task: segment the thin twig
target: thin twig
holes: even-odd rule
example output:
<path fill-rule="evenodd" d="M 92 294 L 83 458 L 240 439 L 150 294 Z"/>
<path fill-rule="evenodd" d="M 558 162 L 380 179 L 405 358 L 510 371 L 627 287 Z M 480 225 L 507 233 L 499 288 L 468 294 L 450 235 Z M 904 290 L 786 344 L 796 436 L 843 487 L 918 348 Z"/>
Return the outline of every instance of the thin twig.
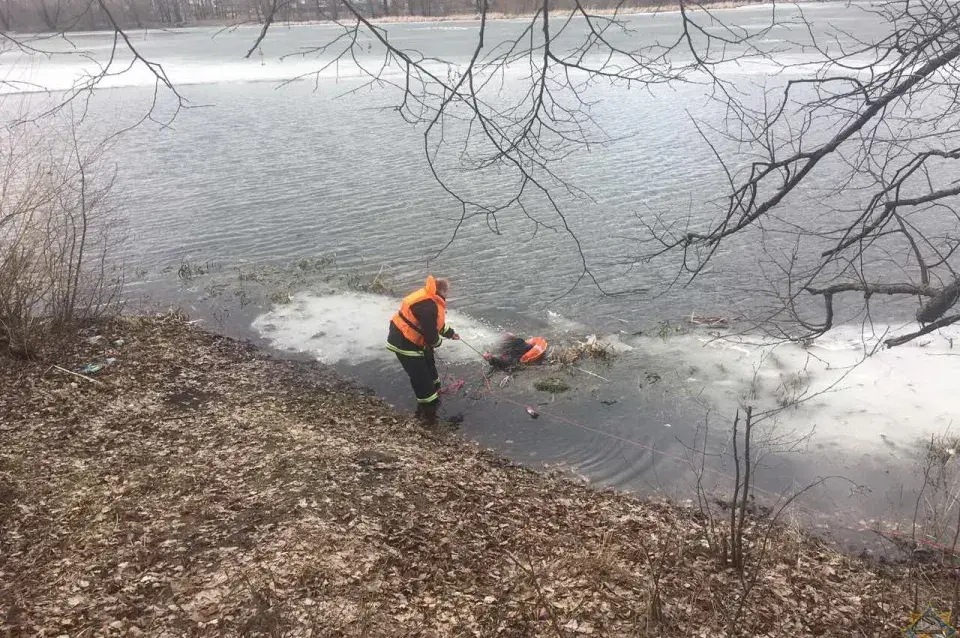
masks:
<path fill-rule="evenodd" d="M 85 375 L 68 370 L 57 365 L 52 365 L 50 369 L 55 369 L 73 376 L 78 377 L 87 381 L 95 384 L 102 385 L 102 382 L 98 380 Z"/>
<path fill-rule="evenodd" d="M 602 376 L 592 372 L 584 369 L 578 366 L 571 366 L 581 372 L 583 372 L 587 374 L 602 380 L 609 383 L 610 380 Z"/>

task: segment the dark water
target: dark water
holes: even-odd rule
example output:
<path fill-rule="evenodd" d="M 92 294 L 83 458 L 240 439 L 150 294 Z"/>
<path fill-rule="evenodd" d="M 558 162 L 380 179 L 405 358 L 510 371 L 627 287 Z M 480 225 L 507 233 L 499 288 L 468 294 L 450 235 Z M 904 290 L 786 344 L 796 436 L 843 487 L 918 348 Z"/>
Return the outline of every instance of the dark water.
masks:
<path fill-rule="evenodd" d="M 181 111 L 169 129 L 149 123 L 122 138 L 113 153 L 119 166 L 118 184 L 133 222 L 127 256 L 140 270 L 131 285 L 156 283 L 163 268 L 181 262 L 279 262 L 334 253 L 342 265 L 385 267 L 401 288 L 417 284 L 427 268 L 454 278 L 457 305 L 477 316 L 542 309 L 559 297 L 550 307 L 602 331 L 621 327 L 614 318 L 631 322 L 668 319 L 691 313 L 737 315 L 756 311 L 758 281 L 743 281 L 741 267 L 762 257 L 754 235 L 730 243 L 704 278 L 664 296 L 602 297 L 588 281 L 568 293 L 582 273 L 579 252 L 571 234 L 560 229 L 561 220 L 534 197 L 529 210 L 557 230 L 538 230 L 517 209 L 499 216 L 500 236 L 491 233 L 485 219 L 477 218 L 460 228 L 455 241 L 437 257 L 457 226 L 459 207 L 434 181 L 424 157 L 422 131 L 405 125 L 391 107 L 399 96 L 387 87 L 342 96 L 361 83 L 347 64 L 320 77 L 284 86 L 279 81 L 316 70 L 324 59 L 282 56 L 320 44 L 336 33 L 335 26 L 275 28 L 257 56 L 241 59 L 256 31 L 249 27 L 219 34 L 211 28 L 139 33 L 134 41 L 144 55 L 160 63 L 193 108 Z M 689 118 L 719 122 L 723 108 L 706 100 L 706 86 L 690 83 L 646 91 L 596 85 L 585 96 L 595 102 L 590 115 L 618 141 L 565 159 L 555 167 L 559 175 L 591 196 L 592 200 L 558 196 L 562 211 L 590 266 L 607 291 L 643 289 L 659 294 L 678 272 L 675 258 L 627 268 L 610 264 L 642 253 L 640 216 L 662 215 L 667 221 L 710 216 L 715 212 L 703 204 L 723 194 L 726 178 Z M 479 23 L 390 24 L 392 42 L 457 62 L 470 56 Z M 153 101 L 153 81 L 143 68 L 137 68 L 107 80 L 107 84 L 137 84 L 99 95 L 90 108 L 100 121 L 115 124 L 143 114 Z M 803 7 L 816 35 L 846 30 L 866 40 L 884 32 L 873 16 L 838 3 Z M 769 31 L 757 46 L 776 51 L 781 62 L 812 60 L 802 46 L 810 36 L 795 23 L 798 11 L 784 7 L 776 14 L 783 25 Z M 676 36 L 678 13 L 629 17 L 632 42 L 667 42 Z M 73 55 L 28 63 L 31 81 L 65 86 L 87 61 Z M 752 61 L 723 68 L 733 83 L 745 88 L 784 81 L 769 62 Z M 452 181 L 492 203 L 511 175 L 459 174 Z M 770 7 L 720 11 L 719 16 L 755 34 L 771 22 Z M 101 34 L 78 35 L 70 44 L 102 61 L 109 53 L 110 39 Z M 519 33 L 524 21 L 510 20 L 490 24 L 486 40 L 492 45 Z M 523 90 L 522 73 L 507 71 L 501 93 L 505 101 Z M 161 122 L 172 113 L 170 96 L 162 93 L 155 115 Z M 580 37 L 573 22 L 557 46 Z M 360 57 L 365 65 L 379 59 L 375 46 Z M 8 52 L 1 62 L 24 61 Z M 69 49 L 68 43 L 49 43 L 47 47 Z"/>

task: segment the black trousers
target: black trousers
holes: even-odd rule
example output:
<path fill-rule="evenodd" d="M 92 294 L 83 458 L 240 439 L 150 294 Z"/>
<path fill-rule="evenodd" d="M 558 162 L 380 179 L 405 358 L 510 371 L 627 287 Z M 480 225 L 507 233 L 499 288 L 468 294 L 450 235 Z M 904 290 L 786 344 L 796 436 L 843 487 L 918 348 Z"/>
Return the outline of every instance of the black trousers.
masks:
<path fill-rule="evenodd" d="M 408 356 L 395 353 L 408 377 L 419 404 L 429 404 L 436 403 L 439 399 L 439 390 L 441 384 L 437 370 L 434 355 L 432 349 L 426 349 L 423 357 Z"/>

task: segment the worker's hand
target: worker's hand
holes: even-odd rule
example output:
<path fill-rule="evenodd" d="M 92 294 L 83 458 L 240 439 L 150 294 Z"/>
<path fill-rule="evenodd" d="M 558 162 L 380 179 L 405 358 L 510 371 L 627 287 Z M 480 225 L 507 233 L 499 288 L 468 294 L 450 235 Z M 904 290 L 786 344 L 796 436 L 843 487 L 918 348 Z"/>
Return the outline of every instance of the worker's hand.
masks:
<path fill-rule="evenodd" d="M 450 337 L 450 339 L 455 340 L 460 340 L 460 336 L 458 333 L 454 332 Z"/>

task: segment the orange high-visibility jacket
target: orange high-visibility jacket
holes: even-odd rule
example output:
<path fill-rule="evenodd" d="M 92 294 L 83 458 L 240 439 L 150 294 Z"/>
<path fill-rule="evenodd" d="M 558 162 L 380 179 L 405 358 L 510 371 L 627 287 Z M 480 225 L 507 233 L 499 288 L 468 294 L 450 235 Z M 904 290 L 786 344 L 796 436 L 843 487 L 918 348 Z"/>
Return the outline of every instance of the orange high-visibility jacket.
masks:
<path fill-rule="evenodd" d="M 436 279 L 432 275 L 427 277 L 424 287 L 413 292 L 403 298 L 399 311 L 392 317 L 391 322 L 403 336 L 407 340 L 417 348 L 436 347 L 440 345 L 441 336 L 446 336 L 453 331 L 446 328 L 445 321 L 446 301 L 436 293 Z M 422 326 L 412 309 L 414 305 L 427 300 L 432 301 L 436 306 L 436 326 Z"/>

